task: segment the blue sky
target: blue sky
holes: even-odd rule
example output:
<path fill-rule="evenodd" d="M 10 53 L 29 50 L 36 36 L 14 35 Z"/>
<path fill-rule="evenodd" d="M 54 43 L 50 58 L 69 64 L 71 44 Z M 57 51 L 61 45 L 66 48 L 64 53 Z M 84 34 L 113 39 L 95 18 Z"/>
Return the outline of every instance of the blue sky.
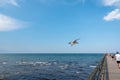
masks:
<path fill-rule="evenodd" d="M 120 51 L 120 0 L 0 0 L 0 53 L 23 53 L 27 52 L 36 53 L 34 52 L 41 53 L 89 53 L 96 53 L 113 52 Z M 79 42 L 80 43 L 76 45 L 71 47 L 68 43 L 69 41 L 80 38 Z"/>

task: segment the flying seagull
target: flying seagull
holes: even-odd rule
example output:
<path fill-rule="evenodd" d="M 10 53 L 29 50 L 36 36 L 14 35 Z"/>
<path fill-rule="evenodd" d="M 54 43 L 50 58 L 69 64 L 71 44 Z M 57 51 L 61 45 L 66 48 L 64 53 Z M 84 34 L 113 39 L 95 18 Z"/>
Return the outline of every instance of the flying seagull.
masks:
<path fill-rule="evenodd" d="M 78 42 L 79 39 L 75 39 L 77 40 L 74 40 L 68 43 L 69 44 L 72 46 L 79 43 Z"/>

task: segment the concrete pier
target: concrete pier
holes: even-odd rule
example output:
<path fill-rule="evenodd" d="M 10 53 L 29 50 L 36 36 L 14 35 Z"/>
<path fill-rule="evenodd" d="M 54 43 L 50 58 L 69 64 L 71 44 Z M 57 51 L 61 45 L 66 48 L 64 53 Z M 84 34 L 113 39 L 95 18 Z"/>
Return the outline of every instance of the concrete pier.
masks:
<path fill-rule="evenodd" d="M 107 56 L 107 68 L 108 80 L 120 80 L 120 69 L 119 69 L 115 60 L 111 60 L 113 59 L 109 56 Z"/>

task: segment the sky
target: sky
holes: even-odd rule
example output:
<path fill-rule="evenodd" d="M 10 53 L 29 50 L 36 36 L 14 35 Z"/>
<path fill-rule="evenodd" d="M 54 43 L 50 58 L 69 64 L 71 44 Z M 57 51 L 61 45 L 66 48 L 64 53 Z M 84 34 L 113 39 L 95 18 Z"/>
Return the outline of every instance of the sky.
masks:
<path fill-rule="evenodd" d="M 0 53 L 100 53 L 113 52 L 120 51 L 120 0 L 0 0 Z M 77 41 L 80 43 L 73 46 L 71 46 L 67 43 L 75 39 L 81 39 Z"/>

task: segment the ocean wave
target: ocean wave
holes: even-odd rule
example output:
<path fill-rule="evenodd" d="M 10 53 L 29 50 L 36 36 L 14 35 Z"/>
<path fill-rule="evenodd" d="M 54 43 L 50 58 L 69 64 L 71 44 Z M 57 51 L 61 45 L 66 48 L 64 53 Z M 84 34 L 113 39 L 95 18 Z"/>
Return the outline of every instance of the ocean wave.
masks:
<path fill-rule="evenodd" d="M 9 64 L 7 62 L 3 61 L 4 62 L 0 62 L 0 64 L 4 65 Z"/>
<path fill-rule="evenodd" d="M 91 65 L 88 67 L 95 68 L 97 66 Z"/>
<path fill-rule="evenodd" d="M 18 62 L 16 62 L 16 64 L 21 65 L 28 65 L 39 66 L 37 65 L 42 66 L 50 66 L 52 64 L 48 62 L 31 62 L 21 61 L 23 62 L 20 61 Z"/>

